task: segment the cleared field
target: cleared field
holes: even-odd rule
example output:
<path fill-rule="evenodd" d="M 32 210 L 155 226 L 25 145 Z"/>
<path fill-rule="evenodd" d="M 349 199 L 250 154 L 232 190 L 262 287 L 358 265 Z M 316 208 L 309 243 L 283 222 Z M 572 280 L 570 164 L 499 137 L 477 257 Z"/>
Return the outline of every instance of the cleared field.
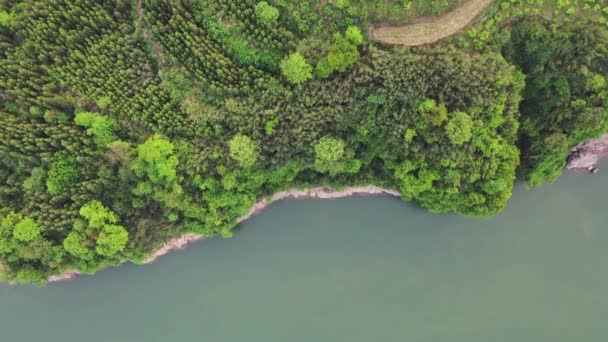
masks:
<path fill-rule="evenodd" d="M 421 18 L 413 23 L 405 25 L 398 25 L 378 24 L 369 28 L 372 39 L 386 44 L 395 45 L 415 46 L 429 44 L 433 43 L 458 32 L 464 28 L 492 3 L 492 0 L 465 0 L 452 11 L 443 15 L 436 17 Z"/>

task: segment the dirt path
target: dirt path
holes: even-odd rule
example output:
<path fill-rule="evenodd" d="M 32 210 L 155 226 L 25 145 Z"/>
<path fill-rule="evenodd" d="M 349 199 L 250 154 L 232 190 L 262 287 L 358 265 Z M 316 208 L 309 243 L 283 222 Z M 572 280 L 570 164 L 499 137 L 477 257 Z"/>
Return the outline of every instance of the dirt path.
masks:
<path fill-rule="evenodd" d="M 453 10 L 443 15 L 436 17 L 418 18 L 412 23 L 405 25 L 378 24 L 369 27 L 370 36 L 373 40 L 392 45 L 416 46 L 434 43 L 444 38 L 452 35 L 463 29 L 491 4 L 493 0 L 465 0 Z"/>

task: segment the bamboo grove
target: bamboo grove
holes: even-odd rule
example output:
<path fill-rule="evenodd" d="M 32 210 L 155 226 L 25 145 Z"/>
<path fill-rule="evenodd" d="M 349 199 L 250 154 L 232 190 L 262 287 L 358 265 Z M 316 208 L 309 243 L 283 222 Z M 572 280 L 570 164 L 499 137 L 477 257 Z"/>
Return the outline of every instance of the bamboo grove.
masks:
<path fill-rule="evenodd" d="M 379 46 L 367 37 L 367 23 L 443 13 L 457 5 L 457 1 L 404 2 L 207 0 L 46 0 L 0 0 L 0 269 L 6 281 L 43 284 L 50 275 L 76 269 L 91 273 L 127 259 L 138 262 L 170 237 L 188 232 L 229 237 L 237 219 L 263 196 L 294 187 L 374 184 L 399 190 L 402 197 L 432 211 L 478 216 L 494 215 L 505 207 L 517 177 L 535 186 L 557 178 L 570 148 L 608 131 L 606 112 L 608 105 L 608 34 L 600 19 L 513 14 L 513 6 L 530 6 L 528 0 L 512 0 L 507 7 L 498 1 L 490 10 L 512 16 L 479 45 L 478 36 L 466 33 L 432 46 L 409 48 Z M 602 1 L 584 1 L 595 6 L 604 6 Z"/>

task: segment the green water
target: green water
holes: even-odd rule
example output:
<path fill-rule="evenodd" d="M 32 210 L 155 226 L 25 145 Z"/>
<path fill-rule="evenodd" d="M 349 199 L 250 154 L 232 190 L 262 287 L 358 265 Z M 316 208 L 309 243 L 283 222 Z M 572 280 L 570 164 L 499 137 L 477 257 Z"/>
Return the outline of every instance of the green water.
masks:
<path fill-rule="evenodd" d="M 44 288 L 0 286 L 0 341 L 97 342 L 211 341 L 216 342 L 356 341 L 545 342 L 608 342 L 608 163 L 600 175 L 577 174 L 565 176 L 557 183 L 529 192 L 518 186 L 505 212 L 489 220 L 430 214 L 410 204 L 388 197 L 361 197 L 338 200 L 309 200 L 280 202 L 242 226 L 232 239 L 210 239 L 169 255 L 149 266 L 126 266 Z"/>

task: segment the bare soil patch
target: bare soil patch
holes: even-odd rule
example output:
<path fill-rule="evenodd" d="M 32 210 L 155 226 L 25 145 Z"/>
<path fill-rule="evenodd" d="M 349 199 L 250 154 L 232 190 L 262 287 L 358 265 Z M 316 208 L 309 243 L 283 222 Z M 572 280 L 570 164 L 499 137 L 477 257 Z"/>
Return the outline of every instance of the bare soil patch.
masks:
<path fill-rule="evenodd" d="M 468 25 L 490 5 L 493 0 L 463 0 L 463 2 L 450 12 L 436 17 L 424 17 L 414 20 L 414 22 L 406 25 L 397 25 L 386 23 L 377 24 L 369 27 L 370 35 L 372 39 L 386 44 L 393 45 L 416 46 L 430 44 L 455 34 L 463 29 Z"/>

